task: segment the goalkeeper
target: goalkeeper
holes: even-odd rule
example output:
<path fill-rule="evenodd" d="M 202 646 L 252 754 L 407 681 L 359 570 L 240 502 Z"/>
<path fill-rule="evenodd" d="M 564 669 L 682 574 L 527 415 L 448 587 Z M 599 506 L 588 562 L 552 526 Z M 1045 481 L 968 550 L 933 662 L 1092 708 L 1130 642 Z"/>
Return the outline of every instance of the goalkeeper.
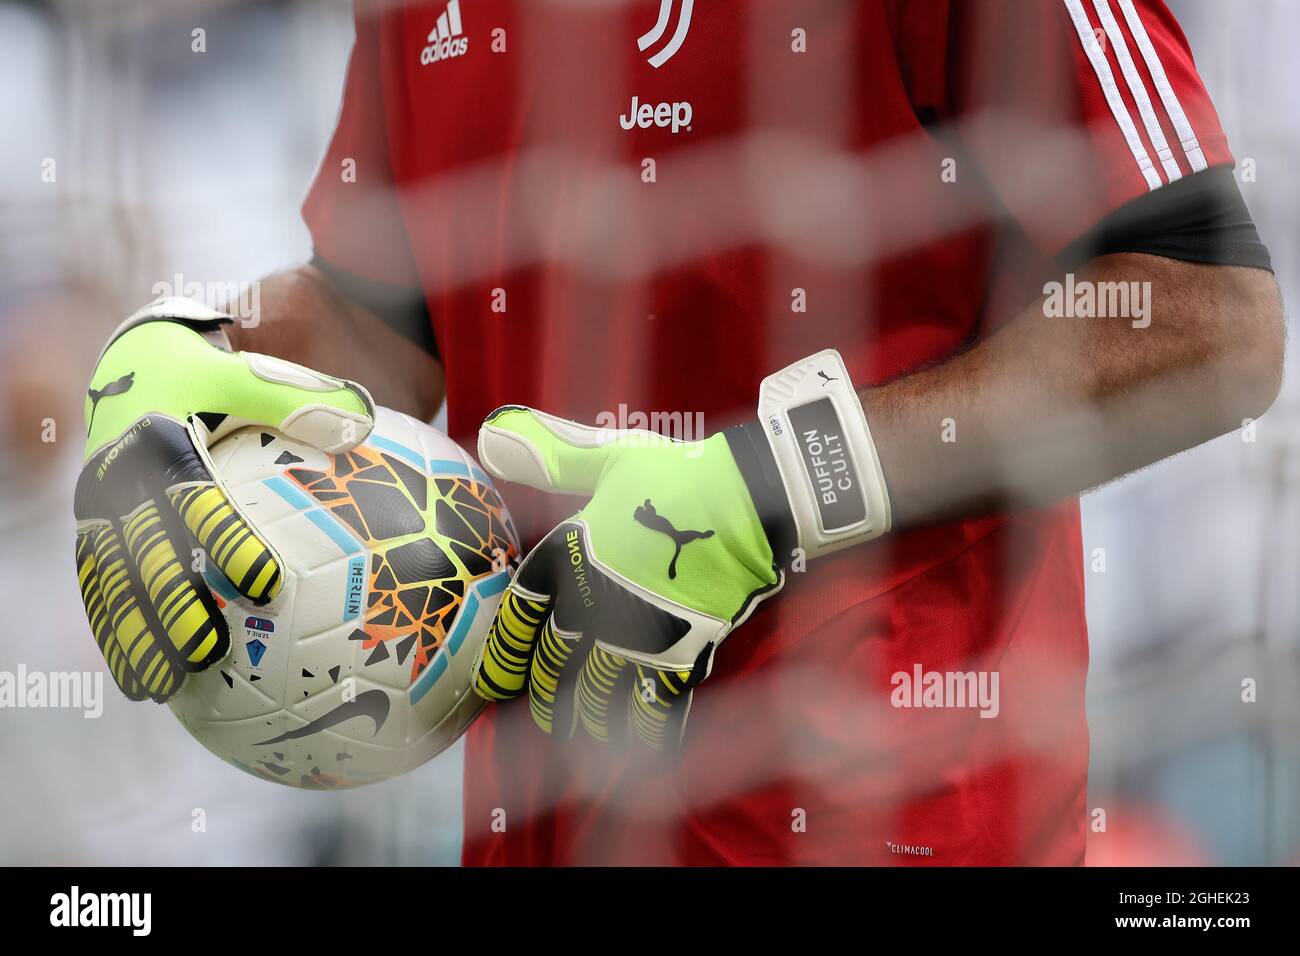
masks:
<path fill-rule="evenodd" d="M 466 758 L 466 863 L 1081 863 L 1086 829 L 1085 621 L 1078 493 L 1227 432 L 1264 413 L 1280 388 L 1284 324 L 1269 259 L 1232 175 L 1234 160 L 1183 36 L 1161 0 L 1125 2 L 1122 23 L 1103 4 L 875 3 L 820 13 L 807 57 L 766 26 L 734 24 L 732 5 L 697 6 L 661 49 L 628 18 L 577 8 L 456 6 L 457 56 L 420 58 L 437 10 L 361 2 L 338 128 L 303 209 L 316 249 L 311 263 L 264 280 L 262 322 L 251 329 L 165 303 L 113 341 L 90 386 L 92 472 L 146 415 L 168 430 L 148 448 L 170 477 L 160 492 L 113 463 L 110 493 L 78 495 L 82 555 L 157 568 L 156 608 L 113 625 L 150 629 L 158 663 L 108 661 L 128 694 L 163 698 L 182 674 L 220 656 L 204 624 L 202 593 L 172 566 L 185 533 L 195 533 L 255 598 L 276 586 L 253 529 L 229 524 L 239 550 L 210 537 L 223 506 L 202 466 L 204 443 L 232 417 L 300 428 L 325 448 L 361 440 L 373 400 L 427 419 L 446 401 L 450 432 L 498 476 L 531 550 L 506 597 L 477 671 L 476 692 L 496 702 L 470 730 Z M 1000 699 L 991 711 L 901 688 L 936 675 L 997 673 Z M 614 425 L 626 409 L 708 421 L 710 433 L 674 442 Z M 149 335 L 154 371 L 197 370 L 163 391 L 124 356 Z M 157 518 L 141 502 L 172 495 L 189 526 L 153 533 Z M 127 550 L 103 529 L 129 513 Z M 92 594 L 86 603 L 104 646 L 110 638 Z M 1106 312 L 1117 288 L 1132 292 L 1119 315 Z M 165 536 L 173 551 L 140 551 Z"/>

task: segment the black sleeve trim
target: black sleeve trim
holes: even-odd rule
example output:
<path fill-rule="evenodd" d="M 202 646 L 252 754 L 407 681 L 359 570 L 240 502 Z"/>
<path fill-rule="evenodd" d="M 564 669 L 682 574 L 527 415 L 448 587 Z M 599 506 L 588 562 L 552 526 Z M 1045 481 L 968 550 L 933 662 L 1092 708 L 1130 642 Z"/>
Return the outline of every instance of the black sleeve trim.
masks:
<path fill-rule="evenodd" d="M 371 311 L 389 327 L 434 357 L 440 357 L 426 300 L 421 290 L 389 285 L 362 278 L 339 267 L 322 258 L 318 252 L 314 252 L 310 264 L 321 272 L 346 298 Z"/>
<path fill-rule="evenodd" d="M 1097 256 L 1120 253 L 1144 253 L 1183 261 L 1250 267 L 1272 271 L 1271 256 L 1256 229 L 1230 166 L 1218 166 L 1194 174 L 1154 190 L 1115 211 L 1056 258 L 1069 271 Z"/>

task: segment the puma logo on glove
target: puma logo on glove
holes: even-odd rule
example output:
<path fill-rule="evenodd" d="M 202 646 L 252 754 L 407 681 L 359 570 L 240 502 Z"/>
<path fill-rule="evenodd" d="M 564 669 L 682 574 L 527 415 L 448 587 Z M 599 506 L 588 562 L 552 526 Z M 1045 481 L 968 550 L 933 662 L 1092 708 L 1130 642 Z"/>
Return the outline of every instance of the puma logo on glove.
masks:
<path fill-rule="evenodd" d="M 88 435 L 93 423 L 94 415 L 100 400 L 105 397 L 123 394 L 129 390 L 133 384 L 135 372 L 133 371 L 105 385 L 102 389 L 88 388 L 88 396 L 91 401 L 91 413 L 87 428 Z"/>
<path fill-rule="evenodd" d="M 690 530 L 678 531 L 668 519 L 658 514 L 650 499 L 646 499 L 643 505 L 636 509 L 633 516 L 636 521 L 649 529 L 661 532 L 669 536 L 675 542 L 675 550 L 668 568 L 668 578 L 676 579 L 676 563 L 684 545 L 693 541 L 713 537 L 714 530 L 700 531 Z"/>

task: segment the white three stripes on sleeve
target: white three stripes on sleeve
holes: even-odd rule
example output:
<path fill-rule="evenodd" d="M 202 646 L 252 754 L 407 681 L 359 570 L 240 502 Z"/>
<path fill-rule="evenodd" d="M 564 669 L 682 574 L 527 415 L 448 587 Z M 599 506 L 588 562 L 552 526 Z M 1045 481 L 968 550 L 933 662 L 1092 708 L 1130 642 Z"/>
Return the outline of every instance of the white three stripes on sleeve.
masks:
<path fill-rule="evenodd" d="M 1091 0 L 1122 74 L 1168 183 L 1181 178 L 1181 173 L 1158 116 L 1111 8 L 1112 2 L 1118 3 L 1126 23 L 1143 59 L 1191 169 L 1195 171 L 1205 170 L 1207 163 L 1194 131 L 1169 81 L 1159 57 L 1131 0 Z M 1159 171 L 1147 151 L 1133 117 L 1123 99 L 1110 63 L 1089 19 L 1083 0 L 1063 0 L 1077 31 L 1081 45 L 1096 74 L 1109 108 L 1149 189 L 1154 190 L 1163 184 Z"/>
<path fill-rule="evenodd" d="M 1180 139 L 1180 144 L 1194 172 L 1205 170 L 1208 165 L 1194 131 L 1170 83 L 1157 54 L 1134 5 L 1132 0 L 1118 0 L 1127 24 L 1136 41 L 1159 93 L 1160 97 Z"/>

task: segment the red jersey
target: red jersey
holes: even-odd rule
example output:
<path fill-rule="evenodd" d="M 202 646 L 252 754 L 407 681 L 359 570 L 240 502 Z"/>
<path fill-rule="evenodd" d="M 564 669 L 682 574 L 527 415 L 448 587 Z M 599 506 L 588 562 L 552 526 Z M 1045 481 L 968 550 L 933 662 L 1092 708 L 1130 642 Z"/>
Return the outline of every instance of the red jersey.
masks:
<path fill-rule="evenodd" d="M 609 5 L 440 0 L 430 3 L 361 4 L 338 130 L 304 208 L 320 257 L 363 278 L 423 294 L 446 370 L 450 434 L 469 448 L 486 413 L 510 402 L 592 424 L 650 421 L 690 439 L 752 417 L 765 374 L 825 347 L 837 347 L 860 388 L 947 358 L 1040 292 L 1051 258 L 1115 208 L 1177 178 L 1233 160 L 1180 28 L 1160 0 L 872 0 L 792 4 L 763 0 L 643 0 Z M 585 740 L 558 746 L 533 726 L 526 705 L 492 705 L 470 731 L 466 758 L 464 862 L 472 864 L 733 863 L 1073 864 L 1084 857 L 1088 745 L 1084 706 L 1087 655 L 1079 513 L 1075 503 L 904 532 L 813 562 L 726 641 L 696 698 L 681 754 L 659 760 L 608 752 Z M 504 487 L 528 545 L 580 504 Z M 931 677 L 980 676 L 965 706 L 930 707 L 920 689 Z"/>

